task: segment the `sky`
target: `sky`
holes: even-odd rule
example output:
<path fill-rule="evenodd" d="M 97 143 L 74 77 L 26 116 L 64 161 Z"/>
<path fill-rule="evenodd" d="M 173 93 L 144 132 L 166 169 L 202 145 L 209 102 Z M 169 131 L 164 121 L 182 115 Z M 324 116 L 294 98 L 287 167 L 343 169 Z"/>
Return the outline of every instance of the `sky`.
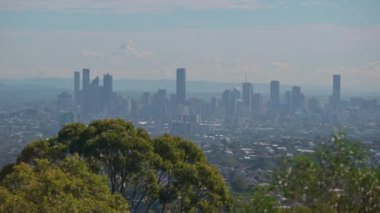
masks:
<path fill-rule="evenodd" d="M 187 70 L 187 79 L 229 82 L 241 82 L 246 79 L 255 84 L 277 79 L 286 84 L 303 85 L 331 85 L 333 74 L 342 74 L 342 86 L 380 92 L 380 1 L 374 0 L 189 0 L 0 0 L 0 79 L 10 79 L 44 77 L 55 77 L 72 78 L 74 71 L 86 67 L 90 68 L 93 76 L 111 72 L 116 79 L 175 79 L 175 68 L 184 66 Z"/>

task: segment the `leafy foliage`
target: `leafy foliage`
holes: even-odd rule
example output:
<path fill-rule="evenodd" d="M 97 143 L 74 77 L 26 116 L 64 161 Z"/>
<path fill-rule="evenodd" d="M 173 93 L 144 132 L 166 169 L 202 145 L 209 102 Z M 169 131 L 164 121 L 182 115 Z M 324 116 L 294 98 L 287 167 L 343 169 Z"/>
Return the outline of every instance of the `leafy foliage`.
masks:
<path fill-rule="evenodd" d="M 46 200 L 46 208 L 50 205 L 63 209 L 92 207 L 94 204 L 87 200 L 74 196 L 79 196 L 85 188 L 80 191 L 70 191 L 69 183 L 78 179 L 74 174 L 87 180 L 79 183 L 90 184 L 82 187 L 94 187 L 88 178 L 79 172 L 81 165 L 74 164 L 67 167 L 65 163 L 74 156 L 80 156 L 87 165 L 81 169 L 93 175 L 106 175 L 111 193 L 117 197 L 112 198 L 115 202 L 119 202 L 117 194 L 121 194 L 128 203 L 130 212 L 147 212 L 151 210 L 166 212 L 215 212 L 230 211 L 232 205 L 229 193 L 222 177 L 217 169 L 208 163 L 201 149 L 191 142 L 178 137 L 173 137 L 169 135 L 164 135 L 153 140 L 144 129 L 135 128 L 132 124 L 119 119 L 93 121 L 87 126 L 77 123 L 67 125 L 60 130 L 57 137 L 46 140 L 35 141 L 27 146 L 20 154 L 17 165 L 6 167 L 0 174 L 5 185 L 9 186 L 11 179 L 21 168 L 26 175 L 34 175 L 33 171 L 51 171 L 51 176 L 56 182 L 51 181 L 45 184 L 54 184 L 50 190 L 37 188 L 43 184 L 33 185 L 35 181 L 31 184 L 41 198 Z M 94 197 L 109 203 L 99 202 L 98 208 L 102 212 L 107 212 L 115 207 L 112 202 L 102 197 Z M 9 188 L 5 189 L 11 192 L 7 194 L 7 202 L 18 199 L 18 191 L 14 192 Z M 30 197 L 22 197 L 28 205 L 38 205 L 34 207 L 39 211 L 42 207 Z M 58 197 L 61 190 L 69 190 L 67 196 Z M 65 175 L 73 176 L 71 181 Z M 83 197 L 87 193 L 83 191 Z M 50 165 L 51 169 L 47 169 Z M 53 209 L 45 209 L 49 211 Z"/>
<path fill-rule="evenodd" d="M 135 128 L 132 124 L 119 119 L 93 121 L 87 126 L 79 123 L 66 125 L 54 138 L 32 142 L 21 152 L 16 164 L 5 166 L 0 173 L 0 212 L 23 212 L 24 208 L 31 212 L 60 212 L 64 211 L 81 212 L 150 212 L 232 212 L 232 201 L 225 183 L 218 170 L 208 163 L 202 150 L 193 143 L 182 138 L 165 134 L 152 140 L 144 129 Z M 305 154 L 285 159 L 275 175 L 271 186 L 257 187 L 250 193 L 236 196 L 234 212 L 380 212 L 380 169 L 369 166 L 367 150 L 359 143 L 347 140 L 341 135 L 336 135 L 331 142 L 320 147 L 312 154 Z M 244 186 L 235 177 L 236 187 Z"/>
<path fill-rule="evenodd" d="M 159 177 L 160 193 L 159 199 L 162 204 L 162 211 L 169 209 L 175 212 L 189 212 L 197 210 L 204 212 L 208 212 L 229 211 L 232 207 L 228 191 L 221 176 L 216 168 L 208 164 L 202 150 L 192 143 L 184 140 L 179 137 L 173 137 L 169 135 L 164 135 L 154 140 L 154 151 L 161 157 L 161 162 L 158 166 L 157 172 Z"/>
<path fill-rule="evenodd" d="M 379 170 L 368 166 L 367 161 L 368 155 L 365 148 L 359 143 L 346 140 L 343 135 L 336 135 L 330 144 L 320 147 L 314 154 L 308 155 L 301 155 L 285 161 L 278 173 L 276 179 L 276 185 L 278 189 L 288 201 L 288 205 L 295 205 L 307 207 L 311 209 L 323 209 L 327 212 L 376 212 L 380 211 L 380 187 Z"/>
<path fill-rule="evenodd" d="M 34 165 L 22 163 L 14 166 L 12 170 L 0 183 L 0 212 L 23 212 L 26 210 L 29 212 L 111 212 L 115 211 L 120 212 L 124 212 L 128 211 L 128 205 L 120 195 L 113 195 L 109 192 L 106 179 L 89 171 L 84 162 L 77 156 L 73 156 L 65 159 L 58 164 L 50 164 L 47 159 L 36 160 Z"/>
<path fill-rule="evenodd" d="M 112 193 L 118 192 L 124 195 L 133 210 L 137 210 L 145 199 L 151 200 L 157 192 L 157 187 L 154 174 L 153 173 L 152 164 L 155 158 L 150 140 L 142 131 L 136 131 L 132 125 L 121 120 L 106 120 L 104 121 L 96 121 L 89 125 L 88 129 L 90 137 L 84 145 L 82 149 L 84 156 L 93 167 L 99 167 L 100 171 L 104 172 L 109 178 Z"/>
<path fill-rule="evenodd" d="M 272 188 L 271 186 L 261 185 L 260 185 L 248 193 L 247 194 L 243 194 L 235 195 L 235 212 L 241 213 L 246 212 L 254 213 L 271 212 L 276 212 L 278 211 L 277 207 L 280 203 L 273 197 L 271 192 Z"/>
<path fill-rule="evenodd" d="M 62 144 L 58 144 L 56 143 L 54 137 L 53 139 L 43 140 L 38 140 L 31 143 L 26 146 L 21 152 L 21 153 L 17 159 L 17 162 L 21 162 L 33 164 L 37 159 L 48 159 L 51 161 L 57 161 L 61 160 L 65 157 L 65 153 L 67 149 L 67 145 Z"/>
<path fill-rule="evenodd" d="M 327 144 L 322 145 L 313 153 L 299 155 L 294 157 L 285 159 L 280 166 L 273 178 L 273 183 L 265 187 L 259 187 L 249 194 L 235 196 L 236 203 L 235 212 L 327 212 L 380 212 L 380 172 L 379 168 L 370 167 L 368 163 L 368 155 L 367 151 L 362 144 L 345 139 L 343 135 L 339 134 L 334 136 L 332 142 Z"/>

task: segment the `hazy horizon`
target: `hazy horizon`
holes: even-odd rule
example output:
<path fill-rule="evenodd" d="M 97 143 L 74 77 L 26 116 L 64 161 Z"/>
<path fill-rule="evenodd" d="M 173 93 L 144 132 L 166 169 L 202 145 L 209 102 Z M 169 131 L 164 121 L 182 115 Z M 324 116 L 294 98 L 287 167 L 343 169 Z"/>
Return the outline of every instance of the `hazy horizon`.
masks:
<path fill-rule="evenodd" d="M 266 1 L 254 1 L 228 0 L 184 1 L 172 0 L 154 1 L 150 0 L 138 1 L 99 0 L 61 1 L 21 0 L 12 1 L 0 0 L 0 79 L 20 79 L 40 77 L 44 78 L 49 77 L 72 78 L 74 72 L 88 66 L 92 71 L 92 76 L 110 73 L 117 79 L 144 79 L 148 80 L 175 79 L 175 68 L 184 66 L 187 70 L 187 79 L 195 81 L 200 80 L 222 82 L 243 82 L 246 75 L 249 82 L 258 83 L 279 80 L 284 84 L 295 85 L 318 85 L 328 87 L 332 84 L 332 74 L 342 74 L 342 87 L 353 90 L 375 91 L 380 89 L 380 17 L 380 2 L 371 0 L 361 1 L 284 1 L 280 0 Z"/>
<path fill-rule="evenodd" d="M 175 93 L 175 89 L 176 79 L 134 79 L 120 78 L 118 79 L 114 79 L 114 87 L 115 91 L 124 92 L 136 92 L 140 93 L 145 92 L 155 92 L 159 89 L 165 89 L 170 93 Z M 35 78 L 11 79 L 0 79 L 0 85 L 6 85 L 26 88 L 31 87 L 31 88 L 36 87 L 40 89 L 45 88 L 51 88 L 60 89 L 64 91 L 72 91 L 74 84 L 73 78 L 55 77 L 46 78 L 40 77 L 33 77 Z M 221 95 L 225 89 L 231 89 L 235 87 L 241 88 L 243 82 L 226 82 L 203 80 L 188 80 L 187 82 L 188 92 L 194 94 L 208 94 Z M 291 86 L 301 86 L 302 92 L 311 97 L 329 97 L 332 93 L 332 85 L 294 84 L 287 84 L 280 81 L 280 92 L 282 95 L 287 91 L 291 90 Z M 371 89 L 367 90 L 359 88 L 353 88 L 344 84 L 344 80 L 343 79 L 342 90 L 342 96 L 346 98 L 361 96 L 364 97 L 373 97 L 380 98 L 380 91 L 376 89 Z M 264 95 L 269 95 L 270 82 L 252 82 L 253 84 L 254 93 L 260 93 Z M 100 76 L 100 83 L 102 86 L 102 76 Z M 92 79 L 98 76 L 91 76 Z M 11 87 L 7 87 L 9 90 Z"/>

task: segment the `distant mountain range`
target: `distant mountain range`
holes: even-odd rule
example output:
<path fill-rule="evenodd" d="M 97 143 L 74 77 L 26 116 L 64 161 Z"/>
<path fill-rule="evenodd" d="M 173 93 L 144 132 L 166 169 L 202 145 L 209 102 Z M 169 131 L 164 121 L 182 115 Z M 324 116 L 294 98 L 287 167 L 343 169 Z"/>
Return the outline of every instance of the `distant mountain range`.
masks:
<path fill-rule="evenodd" d="M 161 80 L 145 80 L 123 79 L 116 79 L 113 86 L 115 91 L 128 92 L 142 92 L 146 91 L 150 92 L 154 92 L 160 89 L 166 89 L 170 93 L 174 93 L 176 85 L 174 80 L 165 79 Z M 73 79 L 59 78 L 27 78 L 29 79 L 5 80 L 0 80 L 0 86 L 4 87 L 6 85 L 12 86 L 12 88 L 17 88 L 18 85 L 22 88 L 28 87 L 41 89 L 44 88 L 59 89 L 71 91 L 73 87 Z M 241 87 L 241 83 L 207 81 L 189 81 L 187 83 L 187 89 L 188 93 L 196 93 L 221 94 L 226 89 L 230 89 L 236 87 Z M 301 85 L 302 89 L 302 92 L 309 96 L 329 96 L 333 89 L 327 87 L 311 85 Z M 269 82 L 267 83 L 253 83 L 255 93 L 260 93 L 265 95 L 269 94 Z M 380 94 L 370 93 L 363 93 L 351 91 L 347 91 L 343 94 L 350 95 L 356 95 L 360 94 L 373 95 L 378 95 Z M 281 84 L 281 93 L 287 90 L 290 90 L 292 85 L 285 85 Z"/>

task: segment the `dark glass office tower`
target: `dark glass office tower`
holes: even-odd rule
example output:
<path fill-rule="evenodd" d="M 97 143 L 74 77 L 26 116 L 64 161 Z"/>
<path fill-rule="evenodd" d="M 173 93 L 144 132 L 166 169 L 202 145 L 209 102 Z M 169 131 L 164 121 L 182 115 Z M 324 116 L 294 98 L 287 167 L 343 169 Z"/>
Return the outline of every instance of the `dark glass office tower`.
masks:
<path fill-rule="evenodd" d="M 176 94 L 177 104 L 184 104 L 186 101 L 186 69 L 184 68 L 178 68 L 176 71 Z"/>
<path fill-rule="evenodd" d="M 88 90 L 90 83 L 90 69 L 86 68 L 85 67 L 82 71 L 82 77 L 83 75 L 82 84 L 82 90 L 84 91 Z"/>
<path fill-rule="evenodd" d="M 271 81 L 270 84 L 270 108 L 273 110 L 278 109 L 280 104 L 280 82 L 278 81 Z"/>
<path fill-rule="evenodd" d="M 80 103 L 79 93 L 80 91 L 80 73 L 79 71 L 75 71 L 74 74 L 74 103 L 75 105 L 79 105 Z"/>
<path fill-rule="evenodd" d="M 242 99 L 244 111 L 245 114 L 248 115 L 251 113 L 252 96 L 253 92 L 253 88 L 252 84 L 248 82 L 244 82 L 242 85 Z"/>
<path fill-rule="evenodd" d="M 301 109 L 302 102 L 301 87 L 299 86 L 294 86 L 292 87 L 291 96 L 291 111 L 293 111 L 293 112 L 298 110 Z"/>
<path fill-rule="evenodd" d="M 333 76 L 333 100 L 335 104 L 339 102 L 340 100 L 341 83 L 341 76 L 337 74 L 336 74 L 334 75 Z"/>
<path fill-rule="evenodd" d="M 108 74 L 105 74 L 103 77 L 103 85 L 104 91 L 106 96 L 111 97 L 111 96 L 113 92 L 113 79 L 112 75 Z"/>

